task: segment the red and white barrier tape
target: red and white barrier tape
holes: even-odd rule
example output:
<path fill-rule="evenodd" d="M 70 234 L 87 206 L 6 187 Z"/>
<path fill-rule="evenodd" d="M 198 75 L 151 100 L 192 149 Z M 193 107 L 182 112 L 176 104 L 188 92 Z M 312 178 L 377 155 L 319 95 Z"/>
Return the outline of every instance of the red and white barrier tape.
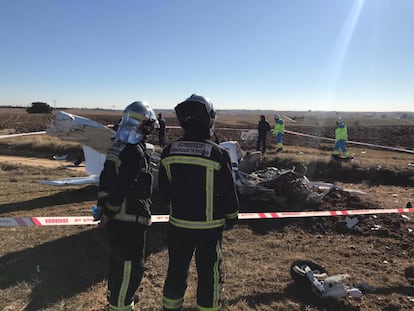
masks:
<path fill-rule="evenodd" d="M 414 154 L 414 150 L 411 150 L 394 147 L 380 145 L 367 143 L 360 142 L 348 140 L 346 144 L 352 144 L 365 146 L 378 148 L 385 149 L 402 152 Z M 285 132 L 290 134 L 307 137 L 325 140 L 331 141 L 335 141 L 335 139 L 318 136 L 292 131 L 285 130 Z"/>
<path fill-rule="evenodd" d="M 265 219 L 291 218 L 314 217 L 350 216 L 355 215 L 387 214 L 398 213 L 410 213 L 414 212 L 414 208 L 396 208 L 392 209 L 372 209 L 350 210 L 322 211 L 297 211 L 275 212 L 249 213 L 239 213 L 238 218 L 240 220 Z M 0 217 L 0 227 L 12 227 L 35 226 L 53 226 L 76 225 L 90 225 L 99 223 L 93 220 L 93 217 L 89 216 L 51 217 Z M 169 216 L 167 215 L 152 215 L 152 222 L 157 223 L 168 222 Z"/>

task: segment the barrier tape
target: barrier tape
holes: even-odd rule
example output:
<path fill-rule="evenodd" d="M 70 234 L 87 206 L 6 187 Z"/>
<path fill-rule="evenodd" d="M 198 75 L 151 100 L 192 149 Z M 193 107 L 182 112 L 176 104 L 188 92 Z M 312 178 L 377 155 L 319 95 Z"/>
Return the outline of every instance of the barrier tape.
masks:
<path fill-rule="evenodd" d="M 367 143 L 359 142 L 355 141 L 347 140 L 347 144 L 350 144 L 359 145 L 377 148 L 385 149 L 402 152 L 407 153 L 414 154 L 414 150 L 405 149 L 394 147 L 380 145 Z M 313 138 L 331 141 L 334 143 L 335 139 L 318 136 L 292 131 L 285 130 L 285 133 L 287 133 L 300 136 Z"/>
<path fill-rule="evenodd" d="M 377 214 L 408 213 L 414 213 L 414 208 L 395 208 L 393 209 L 371 209 L 351 210 L 317 211 L 293 211 L 271 212 L 249 213 L 239 213 L 238 218 L 240 220 L 267 219 L 290 218 L 315 217 L 323 217 L 344 216 Z M 56 217 L 51 216 L 49 217 L 0 217 L 0 227 L 13 227 L 36 226 L 53 226 L 76 225 L 89 225 L 98 224 L 98 221 L 94 221 L 93 216 L 82 216 Z M 152 215 L 152 222 L 157 223 L 168 222 L 169 219 L 169 215 Z"/>
<path fill-rule="evenodd" d="M 414 150 L 400 148 L 394 147 L 368 143 L 360 142 L 349 140 L 347 140 L 347 144 L 351 144 L 364 146 L 377 148 L 384 149 L 401 152 L 407 153 L 414 154 Z M 299 136 L 312 138 L 329 141 L 333 142 L 337 141 L 333 138 L 331 138 L 319 136 L 308 134 L 297 132 L 295 131 L 285 130 L 285 133 Z M 246 131 L 257 130 L 253 128 L 252 129 L 232 128 L 215 128 L 218 130 L 239 131 L 243 132 Z"/>

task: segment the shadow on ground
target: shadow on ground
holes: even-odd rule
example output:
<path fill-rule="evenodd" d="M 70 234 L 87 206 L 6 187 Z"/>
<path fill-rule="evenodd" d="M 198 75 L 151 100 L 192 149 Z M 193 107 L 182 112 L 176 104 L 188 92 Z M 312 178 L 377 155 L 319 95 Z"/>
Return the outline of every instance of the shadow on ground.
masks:
<path fill-rule="evenodd" d="M 95 284 L 103 281 L 107 278 L 109 249 L 107 232 L 103 229 L 94 228 L 77 234 L 55 240 L 35 247 L 4 255 L 0 259 L 0 289 L 5 289 L 24 282 L 34 287 L 30 299 L 30 303 L 25 307 L 26 311 L 40 310 L 63 299 L 67 299 L 85 291 Z M 164 234 L 165 226 L 152 226 L 147 233 L 147 256 L 160 250 L 165 247 Z"/>
<path fill-rule="evenodd" d="M 4 204 L 0 204 L 0 214 L 18 211 L 28 211 L 40 208 L 44 208 L 48 207 L 68 204 L 94 200 L 96 199 L 96 186 L 88 186 L 82 188 L 71 190 L 64 190 L 55 194 L 44 197 L 41 197 L 25 201 L 22 201 Z"/>

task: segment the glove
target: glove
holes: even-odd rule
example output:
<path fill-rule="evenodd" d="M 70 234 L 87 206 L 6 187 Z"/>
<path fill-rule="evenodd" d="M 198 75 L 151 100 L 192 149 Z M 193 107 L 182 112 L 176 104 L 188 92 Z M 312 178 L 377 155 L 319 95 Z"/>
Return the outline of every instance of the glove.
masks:
<path fill-rule="evenodd" d="M 92 215 L 94 220 L 96 221 L 100 220 L 103 214 L 103 208 L 100 206 L 95 205 L 95 206 L 92 207 Z"/>

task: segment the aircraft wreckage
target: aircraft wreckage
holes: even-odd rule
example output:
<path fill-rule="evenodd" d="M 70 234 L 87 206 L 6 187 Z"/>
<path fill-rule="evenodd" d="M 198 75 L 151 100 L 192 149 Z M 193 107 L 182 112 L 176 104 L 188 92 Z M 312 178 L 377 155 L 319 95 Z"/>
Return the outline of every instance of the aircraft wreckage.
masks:
<path fill-rule="evenodd" d="M 242 158 L 242 152 L 238 141 L 227 141 L 219 144 L 229 152 L 233 169 L 233 176 L 241 200 L 268 202 L 271 209 L 277 208 L 288 209 L 303 209 L 306 207 L 317 207 L 325 196 L 332 191 L 345 191 L 331 183 L 319 182 L 312 182 L 305 176 L 306 168 L 302 167 L 301 168 L 281 169 L 274 167 L 266 167 L 261 169 L 262 153 L 258 151 L 249 154 L 244 158 Z M 356 194 L 363 194 L 363 192 L 350 190 L 344 190 Z"/>
<path fill-rule="evenodd" d="M 290 169 L 281 169 L 274 167 L 261 168 L 262 155 L 260 151 L 249 153 L 244 157 L 238 141 L 226 141 L 219 144 L 229 152 L 232 165 L 234 181 L 241 201 L 268 202 L 271 209 L 301 209 L 318 206 L 322 199 L 330 192 L 339 189 L 331 183 L 311 182 L 305 175 L 306 170 L 294 168 Z M 110 145 L 114 131 L 101 124 L 86 118 L 60 111 L 56 116 L 52 124 L 46 131 L 50 135 L 58 137 L 63 140 L 76 141 L 83 145 L 86 170 L 89 175 L 83 183 L 74 178 L 52 181 L 41 181 L 46 184 L 55 185 L 97 183 L 99 175 L 104 163 L 106 150 Z M 157 178 L 160 155 L 150 143 L 147 149 L 151 159 L 154 177 L 154 187 L 157 187 Z M 353 191 L 358 195 L 362 192 Z"/>

